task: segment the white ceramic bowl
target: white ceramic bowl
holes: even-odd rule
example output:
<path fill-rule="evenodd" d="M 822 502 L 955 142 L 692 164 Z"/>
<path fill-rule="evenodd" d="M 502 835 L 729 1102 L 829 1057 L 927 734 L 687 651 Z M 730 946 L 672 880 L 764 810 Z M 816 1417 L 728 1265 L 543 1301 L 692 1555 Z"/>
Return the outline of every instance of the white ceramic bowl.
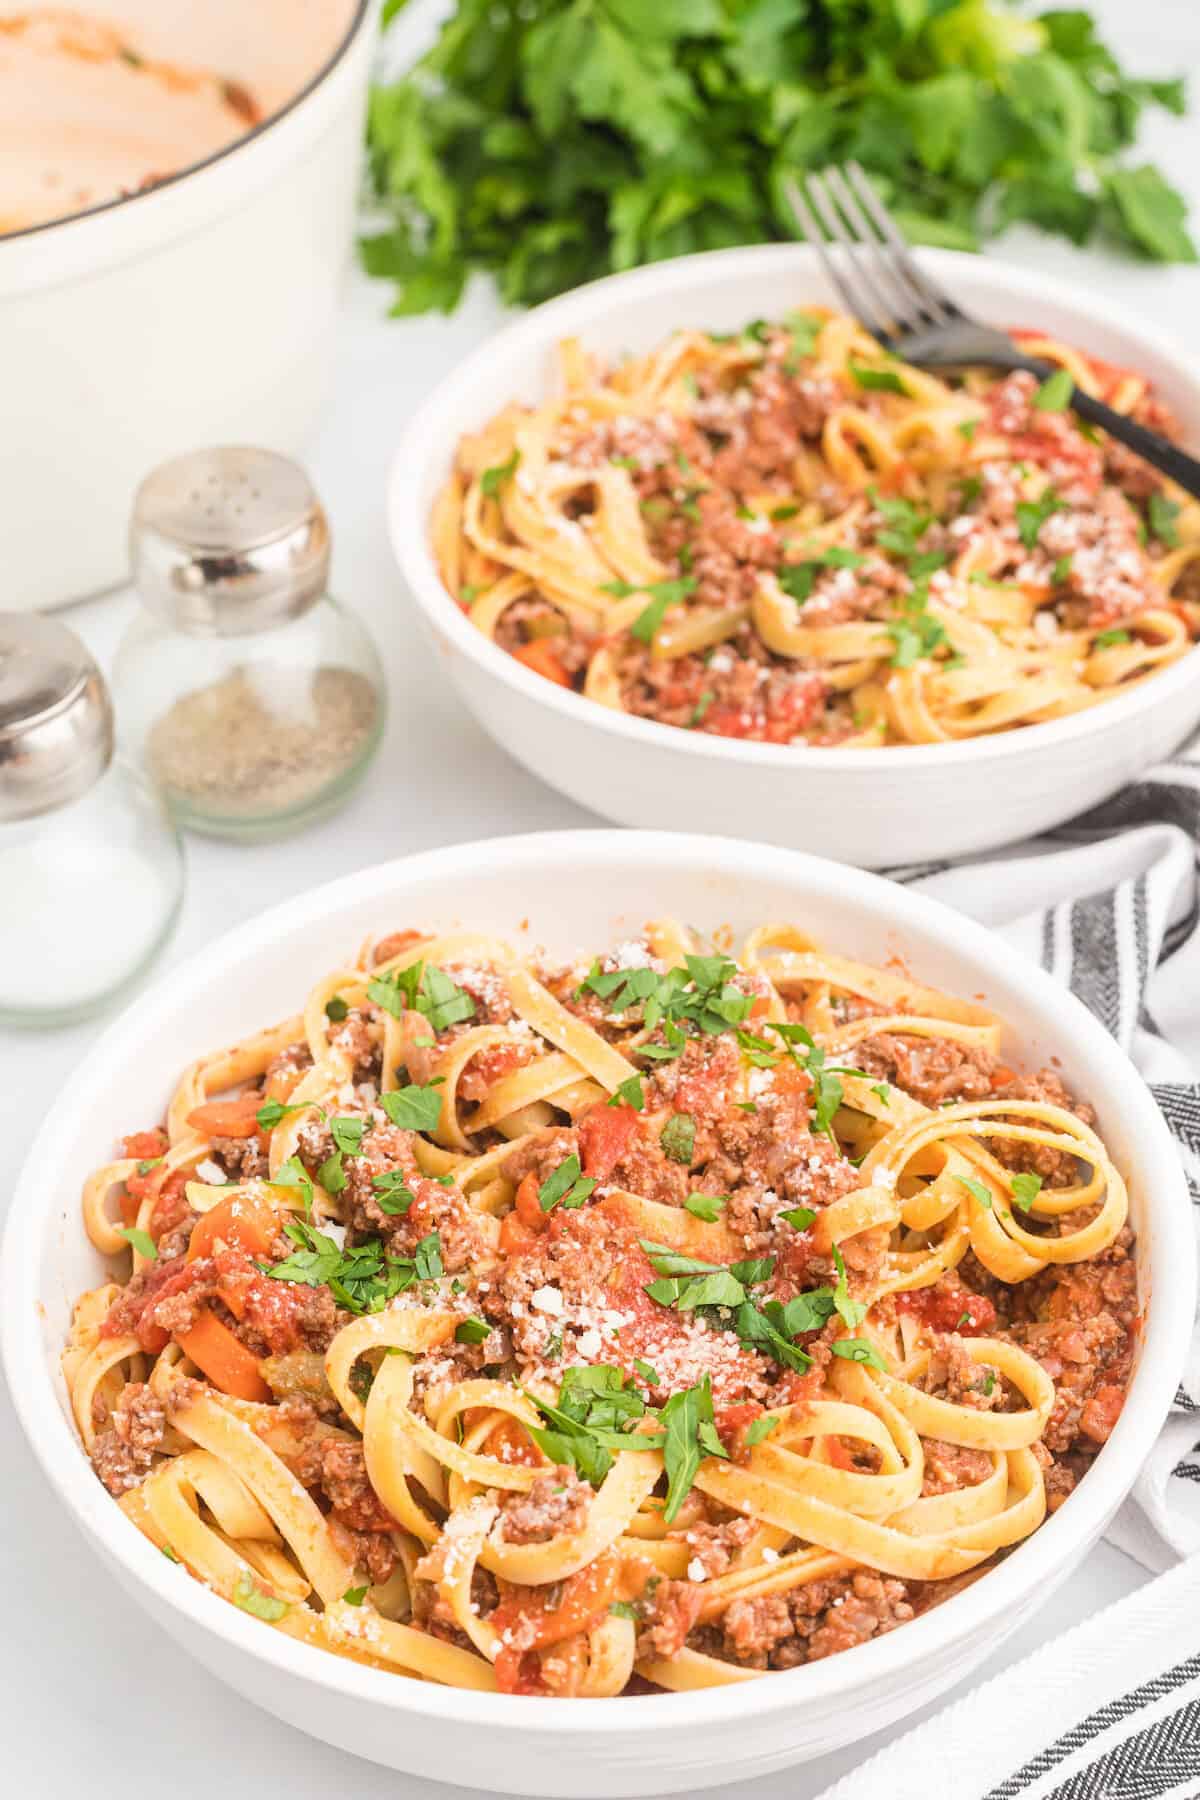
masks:
<path fill-rule="evenodd" d="M 435 389 L 403 434 L 391 472 L 388 501 L 393 549 L 443 663 L 472 713 L 499 744 L 546 781 L 604 816 L 628 825 L 735 832 L 874 868 L 966 855 L 1049 828 L 1104 798 L 1172 749 L 1200 719 L 1200 663 L 1188 656 L 1135 691 L 1063 720 L 954 744 L 867 750 L 789 748 L 693 733 L 612 711 L 534 675 L 473 628 L 440 582 L 429 544 L 429 512 L 463 432 L 476 429 L 507 402 L 542 399 L 554 377 L 552 349 L 567 334 L 606 354 L 646 349 L 680 326 L 725 330 L 811 302 L 838 304 L 810 249 L 784 245 L 723 251 L 666 262 L 592 284 L 528 313 L 478 349 Z M 1042 327 L 1087 350 L 1147 373 L 1179 415 L 1192 445 L 1200 444 L 1200 364 L 1080 289 L 988 259 L 931 250 L 920 257 L 967 309 L 996 324 Z"/>
<path fill-rule="evenodd" d="M 151 189 L 0 239 L 0 541 L 4 545 L 5 607 L 52 606 L 110 586 L 125 576 L 128 512 L 138 483 L 160 459 L 211 443 L 249 442 L 291 453 L 301 448 L 316 420 L 327 387 L 337 306 L 353 234 L 365 90 L 380 0 L 204 0 L 122 0 L 120 7 L 95 0 L 97 18 L 117 16 L 142 53 L 239 80 L 264 103 L 268 119 L 227 148 Z"/>
<path fill-rule="evenodd" d="M 88 1540 L 150 1614 L 215 1674 L 299 1729 L 403 1771 L 520 1794 L 643 1795 L 729 1782 L 820 1754 L 890 1723 L 961 1678 L 1031 1612 L 1086 1553 L 1136 1476 L 1172 1399 L 1191 1329 L 1195 1291 L 1189 1198 L 1167 1130 L 1149 1093 L 1107 1034 L 1073 997 L 974 923 L 904 888 L 814 858 L 736 841 L 666 834 L 601 832 L 506 838 L 428 853 L 366 870 L 294 899 L 237 929 L 161 982 L 104 1035 L 50 1111 L 17 1187 L 3 1253 L 4 1355 L 12 1394 L 35 1455 Z M 568 953 L 597 946 L 665 912 L 708 926 L 793 918 L 833 947 L 873 961 L 901 952 L 920 978 L 988 1001 L 1008 1024 L 1007 1055 L 1034 1066 L 1057 1054 L 1067 1080 L 1097 1106 L 1100 1127 L 1129 1183 L 1141 1249 L 1146 1326 L 1129 1400 L 1108 1445 L 1068 1503 L 985 1579 L 891 1635 L 806 1668 L 715 1691 L 593 1701 L 520 1699 L 439 1688 L 354 1665 L 275 1633 L 213 1595 L 168 1562 L 130 1524 L 94 1477 L 69 1422 L 57 1361 L 74 1294 L 97 1283 L 101 1267 L 79 1224 L 78 1197 L 84 1176 L 111 1151 L 114 1135 L 157 1119 L 186 1061 L 294 1010 L 304 987 L 369 932 L 414 923 L 474 926 Z"/>

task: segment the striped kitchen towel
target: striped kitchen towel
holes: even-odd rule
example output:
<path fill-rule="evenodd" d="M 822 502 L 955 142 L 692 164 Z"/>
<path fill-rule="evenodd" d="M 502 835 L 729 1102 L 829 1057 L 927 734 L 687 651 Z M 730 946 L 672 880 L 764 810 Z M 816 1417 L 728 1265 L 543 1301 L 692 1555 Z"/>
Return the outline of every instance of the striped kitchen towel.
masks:
<path fill-rule="evenodd" d="M 1192 1557 L 952 1703 L 826 1790 L 819 1800 L 928 1800 L 931 1792 L 966 1800 L 1196 1800 L 1200 1792 L 1200 1557 Z"/>
<path fill-rule="evenodd" d="M 1171 1416 L 1126 1505 L 1109 1528 L 1110 1539 L 1157 1574 L 1157 1579 L 946 1707 L 826 1791 L 823 1800 L 927 1800 L 933 1770 L 938 1790 L 970 1800 L 1200 1800 L 1200 1332 L 1198 1328 Z M 1200 1224 L 1200 738 L 1117 796 L 1052 834 L 970 865 L 924 865 L 890 872 L 991 926 L 1071 988 L 1117 1039 L 1146 1079 L 1175 1138 Z"/>

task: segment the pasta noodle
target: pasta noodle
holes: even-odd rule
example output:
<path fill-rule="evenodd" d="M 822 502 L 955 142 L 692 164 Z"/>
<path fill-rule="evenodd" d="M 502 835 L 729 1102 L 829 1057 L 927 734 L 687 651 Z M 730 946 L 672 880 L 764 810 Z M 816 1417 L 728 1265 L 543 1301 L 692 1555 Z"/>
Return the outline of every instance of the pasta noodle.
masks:
<path fill-rule="evenodd" d="M 948 742 L 1050 720 L 1095 705 L 1185 655 L 1200 630 L 1200 505 L 1128 453 L 1077 423 L 1064 407 L 1069 387 L 969 371 L 959 380 L 938 378 L 888 356 L 853 319 L 812 308 L 726 336 L 684 329 L 650 352 L 605 367 L 571 340 L 561 347 L 561 392 L 539 407 L 511 407 L 459 447 L 457 465 L 433 512 L 432 537 L 444 584 L 481 631 L 533 671 L 602 705 L 704 733 L 786 743 L 861 747 Z M 1144 380 L 1029 332 L 1026 348 L 1111 404 L 1170 433 L 1174 426 Z"/>
<path fill-rule="evenodd" d="M 1085 1470 L 1118 1415 L 1135 1341 L 1137 1305 L 1125 1186 L 1085 1106 L 1049 1071 L 1022 1077 L 1000 1061 L 1002 1023 L 980 1005 L 826 951 L 793 925 L 762 926 L 733 960 L 671 920 L 587 963 L 561 969 L 481 934 L 393 934 L 315 983 L 303 1012 L 187 1069 L 159 1129 L 136 1133 L 84 1185 L 83 1224 L 99 1253 L 132 1256 L 125 1282 L 108 1281 L 79 1299 L 63 1365 L 82 1442 L 133 1524 L 192 1575 L 275 1629 L 372 1666 L 447 1685 L 584 1697 L 735 1682 L 852 1646 L 934 1604 L 1030 1534 Z"/>

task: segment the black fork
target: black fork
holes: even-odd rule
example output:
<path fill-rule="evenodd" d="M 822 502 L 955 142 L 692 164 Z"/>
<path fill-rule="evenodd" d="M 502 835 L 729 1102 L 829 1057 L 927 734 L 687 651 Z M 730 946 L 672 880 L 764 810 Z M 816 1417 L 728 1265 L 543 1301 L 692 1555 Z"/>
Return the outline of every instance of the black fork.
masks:
<path fill-rule="evenodd" d="M 805 238 L 816 251 L 829 278 L 847 308 L 888 351 L 915 365 L 931 369 L 956 369 L 971 366 L 1028 371 L 1043 381 L 1054 372 L 1054 366 L 1024 353 L 1006 333 L 971 318 L 920 264 L 860 166 L 854 161 L 806 177 L 805 188 L 789 178 L 784 190 Z M 1079 417 L 1103 429 L 1194 496 L 1200 498 L 1200 462 L 1166 439 L 1074 386 L 1068 403 Z"/>

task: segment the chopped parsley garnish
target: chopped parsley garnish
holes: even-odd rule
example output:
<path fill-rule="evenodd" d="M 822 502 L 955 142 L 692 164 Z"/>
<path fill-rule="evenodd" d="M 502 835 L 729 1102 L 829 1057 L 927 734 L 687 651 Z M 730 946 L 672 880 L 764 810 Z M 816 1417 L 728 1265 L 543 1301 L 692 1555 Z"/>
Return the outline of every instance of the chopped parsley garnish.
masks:
<path fill-rule="evenodd" d="M 357 1607 L 362 1605 L 369 1590 L 369 1584 L 349 1588 L 344 1592 L 342 1599 L 344 1603 Z"/>
<path fill-rule="evenodd" d="M 348 1015 L 349 1009 L 347 1002 L 339 995 L 334 994 L 325 1004 L 324 1010 L 328 1019 L 332 1022 L 337 1023 L 345 1020 Z"/>
<path fill-rule="evenodd" d="M 728 1197 L 694 1192 L 688 1195 L 684 1203 L 684 1208 L 689 1214 L 706 1222 L 714 1222 L 726 1206 Z"/>
<path fill-rule="evenodd" d="M 803 1024 L 772 1022 L 767 1026 L 783 1040 L 786 1052 L 796 1065 L 809 1075 L 813 1090 L 813 1112 L 811 1128 L 815 1135 L 826 1133 L 832 1137 L 832 1121 L 842 1103 L 844 1095 L 841 1077 L 848 1076 L 865 1079 L 864 1071 L 852 1067 L 826 1064 L 826 1053 Z"/>
<path fill-rule="evenodd" d="M 884 520 L 885 529 L 875 534 L 875 541 L 879 547 L 899 557 L 906 559 L 916 554 L 919 539 L 933 522 L 931 514 L 922 510 L 903 498 L 882 496 L 873 486 L 868 491 L 872 504 Z"/>
<path fill-rule="evenodd" d="M 783 591 L 800 604 L 810 597 L 819 573 L 826 568 L 858 568 L 868 559 L 863 554 L 841 546 L 830 546 L 818 555 L 794 564 L 787 564 L 777 571 L 777 578 Z"/>
<path fill-rule="evenodd" d="M 402 1088 L 380 1094 L 378 1102 L 394 1126 L 410 1130 L 430 1132 L 436 1128 L 441 1114 L 442 1098 L 434 1086 L 408 1085 Z"/>
<path fill-rule="evenodd" d="M 754 1447 L 770 1435 L 780 1423 L 778 1416 L 767 1413 L 763 1413 L 751 1421 L 746 1430 L 744 1440 L 747 1447 Z"/>
<path fill-rule="evenodd" d="M 619 1084 L 607 1103 L 610 1107 L 624 1104 L 639 1112 L 645 1109 L 645 1097 L 642 1083 L 644 1078 L 639 1074 L 634 1074 Z"/>
<path fill-rule="evenodd" d="M 435 1033 L 475 1017 L 474 999 L 437 966 L 419 961 L 406 968 L 373 978 L 367 989 L 367 998 L 398 1019 L 406 1008 L 418 1011 L 426 1017 Z"/>
<path fill-rule="evenodd" d="M 158 1256 L 157 1245 L 145 1230 L 132 1226 L 119 1228 L 119 1235 L 123 1237 L 141 1257 L 152 1262 L 156 1261 Z"/>
<path fill-rule="evenodd" d="M 953 1179 L 967 1190 L 970 1195 L 984 1208 L 991 1209 L 992 1203 L 992 1196 L 990 1191 L 982 1181 L 971 1177 L 956 1174 Z"/>
<path fill-rule="evenodd" d="M 431 1232 L 418 1243 L 411 1258 L 391 1256 L 375 1238 L 353 1247 L 344 1247 L 303 1219 L 290 1219 L 283 1227 L 283 1232 L 297 1247 L 289 1257 L 276 1265 L 257 1264 L 271 1278 L 313 1287 L 327 1286 L 338 1304 L 357 1315 L 381 1311 L 391 1299 L 420 1280 L 438 1279 L 443 1273 L 439 1233 Z"/>
<path fill-rule="evenodd" d="M 370 1120 L 346 1116 L 336 1116 L 330 1120 L 330 1130 L 333 1141 L 337 1149 L 345 1154 L 354 1155 L 360 1153 L 363 1138 L 370 1126 Z"/>
<path fill-rule="evenodd" d="M 1023 1173 L 1013 1175 L 1011 1186 L 1014 1203 L 1023 1211 L 1029 1211 L 1042 1187 L 1042 1177 L 1035 1173 Z"/>
<path fill-rule="evenodd" d="M 670 1159 L 686 1166 L 690 1165 L 694 1152 L 696 1125 L 693 1115 L 686 1113 L 676 1113 L 671 1116 L 661 1130 L 659 1140 L 664 1153 Z"/>
<path fill-rule="evenodd" d="M 791 1341 L 800 1332 L 819 1329 L 835 1309 L 834 1290 L 826 1288 L 784 1303 L 771 1299 L 760 1307 L 747 1290 L 770 1277 L 774 1267 L 773 1257 L 750 1259 L 723 1268 L 647 1240 L 639 1240 L 661 1279 L 647 1285 L 646 1293 L 660 1304 L 684 1312 L 698 1311 L 711 1328 L 732 1331 L 745 1346 L 761 1352 L 788 1368 L 801 1372 L 812 1359 Z"/>
<path fill-rule="evenodd" d="M 461 1344 L 474 1345 L 482 1343 L 491 1335 L 491 1326 L 484 1320 L 478 1317 L 469 1317 L 461 1322 L 455 1329 L 455 1341 Z"/>
<path fill-rule="evenodd" d="M 318 1179 L 327 1192 L 333 1195 L 343 1192 L 347 1184 L 343 1163 L 343 1153 L 337 1149 L 322 1163 L 318 1171 Z"/>
<path fill-rule="evenodd" d="M 553 1463 L 573 1466 L 584 1480 L 598 1487 L 613 1465 L 612 1451 L 631 1447 L 628 1430 L 649 1412 L 643 1396 L 634 1383 L 621 1370 L 610 1365 L 574 1366 L 564 1371 L 556 1404 L 529 1396 L 546 1422 L 546 1427 L 527 1427 L 535 1443 Z M 655 1448 L 655 1440 L 637 1438 L 638 1448 Z"/>
<path fill-rule="evenodd" d="M 1150 495 L 1147 508 L 1147 516 L 1150 532 L 1169 549 L 1179 545 L 1179 536 L 1176 524 L 1181 509 L 1178 503 L 1172 501 L 1160 492 L 1156 491 Z"/>
<path fill-rule="evenodd" d="M 308 1103 L 285 1104 L 277 1099 L 272 1098 L 266 1100 L 256 1113 L 256 1121 L 260 1129 L 268 1131 L 273 1129 L 286 1117 L 295 1112 L 302 1111 Z"/>
<path fill-rule="evenodd" d="M 897 369 L 865 365 L 851 360 L 848 365 L 850 373 L 858 386 L 865 390 L 877 390 L 895 393 L 904 396 L 908 391 Z"/>
<path fill-rule="evenodd" d="M 285 1616 L 289 1609 L 288 1603 L 277 1597 L 266 1593 L 259 1587 L 248 1569 L 244 1569 L 239 1576 L 231 1595 L 234 1605 L 258 1618 L 270 1622 L 276 1622 Z"/>
<path fill-rule="evenodd" d="M 853 1300 L 850 1295 L 845 1264 L 839 1247 L 834 1244 L 832 1252 L 837 1278 L 833 1293 L 834 1309 L 849 1329 L 854 1330 L 866 1315 L 868 1308 L 866 1304 Z"/>
<path fill-rule="evenodd" d="M 603 585 L 603 590 L 619 598 L 625 598 L 637 593 L 646 593 L 649 597 L 649 603 L 629 627 L 631 634 L 648 645 L 658 630 L 669 607 L 680 602 L 697 587 L 696 577 L 687 575 L 646 585 L 636 585 L 623 580 L 617 580 Z"/>
<path fill-rule="evenodd" d="M 687 955 L 684 967 L 675 967 L 662 976 L 649 967 L 603 972 L 597 960 L 579 990 L 591 992 L 607 1003 L 612 1013 L 621 1014 L 640 1006 L 645 1029 L 651 1030 L 666 1020 L 678 1027 L 688 1026 L 708 1035 L 735 1029 L 750 1015 L 755 999 L 734 985 L 738 966 L 728 957 Z M 668 1035 L 668 1050 L 646 1044 L 638 1045 L 638 1054 L 656 1060 L 667 1060 L 683 1051 L 683 1036 L 674 1047 Z"/>
<path fill-rule="evenodd" d="M 658 1386 L 660 1378 L 656 1370 L 649 1364 L 641 1359 L 634 1359 L 633 1367 L 636 1373 L 650 1386 Z"/>
<path fill-rule="evenodd" d="M 163 1162 L 164 1156 L 159 1156 L 154 1158 L 144 1159 L 138 1163 L 136 1172 L 138 1176 L 144 1177 Z"/>
<path fill-rule="evenodd" d="M 871 1084 L 870 1092 L 881 1101 L 883 1105 L 890 1106 L 890 1085 L 885 1082 Z"/>
<path fill-rule="evenodd" d="M 1065 554 L 1056 560 L 1051 571 L 1051 581 L 1054 586 L 1061 586 L 1069 580 L 1072 569 L 1073 559 L 1070 554 Z"/>
<path fill-rule="evenodd" d="M 510 456 L 504 463 L 490 467 L 483 471 L 480 481 L 482 493 L 488 497 L 495 497 L 503 485 L 514 476 L 521 457 L 519 450 L 514 448 Z"/>
<path fill-rule="evenodd" d="M 372 1191 L 380 1211 L 389 1216 L 403 1216 L 409 1211 L 416 1197 L 409 1186 L 407 1176 L 399 1169 L 390 1169 L 375 1175 L 372 1179 Z"/>
<path fill-rule="evenodd" d="M 181 1560 L 179 1556 L 169 1544 L 164 1544 L 160 1547 L 162 1555 L 174 1564 L 181 1564 Z"/>
<path fill-rule="evenodd" d="M 1065 509 L 1065 503 L 1048 487 L 1037 501 L 1020 501 L 1016 503 L 1015 513 L 1019 538 L 1024 548 L 1031 551 L 1036 547 L 1042 526 L 1054 512 Z"/>
<path fill-rule="evenodd" d="M 304 1166 L 294 1153 L 279 1168 L 272 1178 L 272 1184 L 294 1190 L 300 1194 L 303 1207 L 306 1214 L 311 1214 L 313 1198 L 312 1180 Z"/>
<path fill-rule="evenodd" d="M 663 1517 L 665 1523 L 672 1523 L 691 1488 L 701 1463 L 706 1456 L 727 1457 L 727 1453 L 716 1432 L 710 1378 L 706 1375 L 698 1385 L 670 1397 L 659 1414 L 663 1430 L 662 1446 L 668 1485 Z"/>
<path fill-rule="evenodd" d="M 1098 634 L 1094 640 L 1094 648 L 1100 648 L 1114 647 L 1130 643 L 1132 639 L 1131 635 L 1127 630 L 1119 629 L 1107 629 Z"/>
<path fill-rule="evenodd" d="M 1065 368 L 1058 368 L 1040 385 L 1033 398 L 1033 405 L 1035 409 L 1048 412 L 1059 412 L 1064 410 L 1070 405 L 1074 389 L 1073 379 Z"/>
<path fill-rule="evenodd" d="M 814 1222 L 817 1215 L 814 1210 L 803 1206 L 799 1206 L 794 1208 L 782 1211 L 778 1216 L 799 1231 L 804 1231 Z"/>
<path fill-rule="evenodd" d="M 702 692 L 687 721 L 688 726 L 694 728 L 702 723 L 716 696 L 713 690 L 707 689 Z"/>
<path fill-rule="evenodd" d="M 890 660 L 891 667 L 903 669 L 912 667 L 948 641 L 946 629 L 927 609 L 928 587 L 919 581 L 903 601 L 900 615 L 886 624 L 884 628 L 896 647 Z"/>
<path fill-rule="evenodd" d="M 573 1153 L 562 1162 L 541 1185 L 538 1192 L 539 1205 L 542 1211 L 547 1213 L 560 1203 L 567 1211 L 581 1207 L 597 1185 L 596 1178 L 583 1177 L 579 1156 Z"/>
<path fill-rule="evenodd" d="M 850 1337 L 844 1337 L 831 1344 L 833 1354 L 846 1360 L 870 1366 L 886 1373 L 888 1366 L 870 1340 Z"/>
<path fill-rule="evenodd" d="M 956 430 L 967 442 L 971 442 L 974 438 L 981 421 L 977 418 L 972 418 L 959 421 L 956 426 Z"/>

